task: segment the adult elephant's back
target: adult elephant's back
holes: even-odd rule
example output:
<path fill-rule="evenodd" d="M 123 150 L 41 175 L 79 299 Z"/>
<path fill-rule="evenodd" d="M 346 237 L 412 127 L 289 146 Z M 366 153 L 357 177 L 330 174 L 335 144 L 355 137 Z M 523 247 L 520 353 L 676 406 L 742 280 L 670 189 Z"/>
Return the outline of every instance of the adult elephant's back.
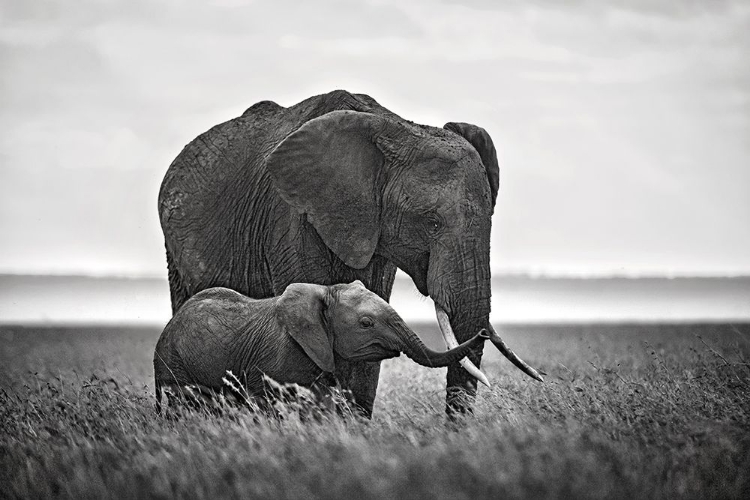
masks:
<path fill-rule="evenodd" d="M 249 108 L 240 116 L 213 127 L 189 143 L 171 164 L 163 180 L 159 195 L 158 209 L 165 240 L 171 300 L 173 313 L 192 295 L 212 286 L 225 286 L 254 298 L 263 298 L 279 294 L 278 286 L 261 247 L 269 244 L 268 237 L 278 228 L 268 227 L 278 221 L 264 215 L 277 209 L 276 204 L 283 203 L 278 196 L 274 196 L 272 182 L 265 165 L 266 158 L 281 141 L 310 120 L 336 110 L 352 110 L 395 116 L 368 96 L 351 94 L 344 91 L 335 91 L 328 94 L 313 97 L 287 108 L 270 101 L 262 101 Z"/>

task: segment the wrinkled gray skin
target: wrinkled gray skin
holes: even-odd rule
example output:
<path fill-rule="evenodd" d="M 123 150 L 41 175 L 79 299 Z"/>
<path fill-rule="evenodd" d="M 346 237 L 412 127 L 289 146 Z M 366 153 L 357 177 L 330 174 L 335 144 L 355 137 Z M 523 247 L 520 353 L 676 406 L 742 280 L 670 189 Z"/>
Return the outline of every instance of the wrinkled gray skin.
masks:
<path fill-rule="evenodd" d="M 491 137 L 480 127 L 463 123 L 447 123 L 443 129 L 411 123 L 384 108 L 369 96 L 337 90 L 285 108 L 269 101 L 258 102 L 239 117 L 216 126 L 189 143 L 169 167 L 159 194 L 159 212 L 165 239 L 173 311 L 177 311 L 191 296 L 211 286 L 224 286 L 258 299 L 281 294 L 290 283 L 303 282 L 327 285 L 361 280 L 367 288 L 388 301 L 397 266 L 410 276 L 421 293 L 429 297 L 447 313 L 459 343 L 488 325 L 491 292 L 489 255 L 491 218 L 498 190 L 498 163 Z M 372 413 L 380 366 L 379 362 L 356 361 L 337 366 L 337 377 L 367 415 Z M 447 410 L 465 410 L 476 390 L 476 381 L 459 364 L 452 364 L 447 374 Z M 467 356 L 478 367 L 481 361 L 482 345 Z"/>
<path fill-rule="evenodd" d="M 330 287 L 311 284 L 291 284 L 281 296 L 267 299 L 251 299 L 227 288 L 217 287 L 200 292 L 185 303 L 166 326 L 155 348 L 154 363 L 157 408 L 160 404 L 163 389 L 168 387 L 175 391 L 186 385 L 199 387 L 201 392 L 221 391 L 226 388 L 222 381 L 228 369 L 240 380 L 251 395 L 262 395 L 264 389 L 263 374 L 280 383 L 294 383 L 311 388 L 325 372 L 334 374 L 336 363 L 351 361 L 377 361 L 398 356 L 402 352 L 419 364 L 431 367 L 446 366 L 459 360 L 487 339 L 487 335 L 477 335 L 456 348 L 443 352 L 429 350 L 387 302 L 364 287 L 360 281 Z"/>

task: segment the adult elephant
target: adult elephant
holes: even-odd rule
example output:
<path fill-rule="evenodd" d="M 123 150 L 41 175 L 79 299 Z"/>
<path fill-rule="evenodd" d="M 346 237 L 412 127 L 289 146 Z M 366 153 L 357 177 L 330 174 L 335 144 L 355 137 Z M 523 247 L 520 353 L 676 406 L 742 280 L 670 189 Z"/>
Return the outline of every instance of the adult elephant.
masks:
<path fill-rule="evenodd" d="M 339 90 L 310 98 L 287 108 L 267 100 L 257 103 L 236 118 L 216 126 L 189 143 L 169 167 L 159 192 L 159 212 L 165 239 L 173 313 L 194 294 L 209 287 L 224 286 L 256 299 L 279 295 L 294 281 L 329 285 L 357 280 L 384 299 L 389 300 L 397 266 L 411 277 L 420 293 L 433 299 L 442 332 L 451 348 L 489 326 L 491 288 L 489 255 L 491 218 L 498 190 L 498 162 L 492 140 L 483 128 L 463 123 L 447 123 L 443 129 L 411 123 L 381 106 L 371 97 Z M 380 362 L 337 362 L 336 377 L 348 388 L 367 416 L 371 415 L 379 376 Z M 449 366 L 447 378 L 447 411 L 466 409 L 464 395 L 474 396 L 477 381 L 458 364 Z M 492 339 L 517 365 L 530 371 L 492 332 Z M 483 353 L 480 347 L 468 357 L 478 366 Z"/>

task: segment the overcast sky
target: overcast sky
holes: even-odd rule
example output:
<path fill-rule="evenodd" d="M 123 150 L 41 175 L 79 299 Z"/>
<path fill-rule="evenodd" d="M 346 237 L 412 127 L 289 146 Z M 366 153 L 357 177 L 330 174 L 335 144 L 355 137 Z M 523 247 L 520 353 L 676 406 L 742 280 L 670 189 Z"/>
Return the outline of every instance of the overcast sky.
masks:
<path fill-rule="evenodd" d="M 594 1 L 552 2 L 441 1 L 300 2 L 139 0 L 97 1 L 1 0 L 0 11 L 0 272 L 165 275 L 163 244 L 156 211 L 157 188 L 169 164 L 187 142 L 215 124 L 237 116 L 256 101 L 271 99 L 285 106 L 337 88 L 368 94 L 404 118 L 437 126 L 453 120 L 476 123 L 489 130 L 499 151 L 501 183 L 493 230 L 492 261 L 493 270 L 604 273 L 750 273 L 750 2 Z"/>

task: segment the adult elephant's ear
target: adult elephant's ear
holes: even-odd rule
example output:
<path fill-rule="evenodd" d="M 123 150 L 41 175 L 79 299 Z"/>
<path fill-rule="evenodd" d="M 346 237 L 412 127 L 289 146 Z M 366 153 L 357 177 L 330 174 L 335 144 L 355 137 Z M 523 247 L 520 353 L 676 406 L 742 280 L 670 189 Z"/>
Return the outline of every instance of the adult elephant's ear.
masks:
<path fill-rule="evenodd" d="M 380 233 L 380 191 L 378 177 L 383 161 L 383 156 L 374 141 L 383 119 L 373 114 L 353 111 L 334 111 L 309 121 L 283 140 L 268 157 L 266 166 L 281 197 L 299 212 L 307 214 L 308 220 L 315 228 L 327 246 L 347 265 L 354 268 L 364 268 L 372 258 Z"/>
<path fill-rule="evenodd" d="M 451 131 L 465 138 L 477 151 L 485 167 L 490 184 L 493 208 L 496 201 L 499 185 L 499 167 L 496 150 L 492 140 L 486 130 L 481 127 L 472 124 L 456 122 L 448 122 L 443 128 Z"/>
<path fill-rule="evenodd" d="M 327 287 L 320 285 L 301 283 L 295 283 L 288 286 L 276 302 L 276 314 L 278 322 L 299 345 L 318 367 L 327 372 L 334 372 L 334 356 L 332 343 L 323 322 L 323 311 L 328 291 Z"/>

